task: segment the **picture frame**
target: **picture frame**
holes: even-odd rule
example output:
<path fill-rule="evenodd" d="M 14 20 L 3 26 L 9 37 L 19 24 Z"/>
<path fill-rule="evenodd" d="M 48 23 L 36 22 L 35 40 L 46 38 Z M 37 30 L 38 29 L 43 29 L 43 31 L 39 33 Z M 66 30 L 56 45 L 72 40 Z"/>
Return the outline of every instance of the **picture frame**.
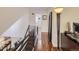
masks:
<path fill-rule="evenodd" d="M 42 18 L 43 20 L 47 20 L 47 15 L 43 15 Z"/>

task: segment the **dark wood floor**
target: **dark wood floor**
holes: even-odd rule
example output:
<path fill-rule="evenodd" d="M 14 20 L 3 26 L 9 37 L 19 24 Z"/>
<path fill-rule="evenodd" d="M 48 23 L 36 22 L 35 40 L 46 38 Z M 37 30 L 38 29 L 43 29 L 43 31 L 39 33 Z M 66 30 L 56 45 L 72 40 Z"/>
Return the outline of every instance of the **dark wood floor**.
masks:
<path fill-rule="evenodd" d="M 42 32 L 41 35 L 41 39 L 38 40 L 37 45 L 35 51 L 51 51 L 52 47 L 52 43 L 48 42 L 48 33 L 46 32 Z"/>

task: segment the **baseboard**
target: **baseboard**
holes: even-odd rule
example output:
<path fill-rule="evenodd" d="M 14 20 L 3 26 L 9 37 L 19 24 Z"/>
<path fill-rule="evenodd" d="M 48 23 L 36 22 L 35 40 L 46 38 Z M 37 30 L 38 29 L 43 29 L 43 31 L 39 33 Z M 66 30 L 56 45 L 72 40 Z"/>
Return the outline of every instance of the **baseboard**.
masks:
<path fill-rule="evenodd" d="M 51 51 L 58 51 L 57 47 L 53 47 L 52 46 Z"/>
<path fill-rule="evenodd" d="M 59 50 L 57 47 L 54 47 L 50 50 L 55 51 L 63 51 L 60 46 Z"/>

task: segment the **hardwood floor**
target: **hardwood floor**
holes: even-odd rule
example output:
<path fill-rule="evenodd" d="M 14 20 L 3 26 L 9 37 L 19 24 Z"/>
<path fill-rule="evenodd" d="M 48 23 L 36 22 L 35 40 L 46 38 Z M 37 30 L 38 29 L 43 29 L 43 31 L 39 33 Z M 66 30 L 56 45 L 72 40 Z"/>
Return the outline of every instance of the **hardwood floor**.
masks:
<path fill-rule="evenodd" d="M 51 51 L 52 45 L 52 43 L 48 42 L 48 33 L 46 32 L 42 32 L 41 35 L 41 39 L 39 39 L 37 40 L 37 44 L 35 48 L 35 51 Z"/>

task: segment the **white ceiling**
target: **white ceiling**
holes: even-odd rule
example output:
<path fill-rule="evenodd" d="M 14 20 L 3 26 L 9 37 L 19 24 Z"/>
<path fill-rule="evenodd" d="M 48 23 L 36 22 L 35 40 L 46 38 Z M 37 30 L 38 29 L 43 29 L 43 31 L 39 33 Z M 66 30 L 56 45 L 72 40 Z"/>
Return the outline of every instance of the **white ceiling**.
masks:
<path fill-rule="evenodd" d="M 52 8 L 50 7 L 32 7 L 28 9 L 35 13 L 43 13 L 47 12 Z"/>

